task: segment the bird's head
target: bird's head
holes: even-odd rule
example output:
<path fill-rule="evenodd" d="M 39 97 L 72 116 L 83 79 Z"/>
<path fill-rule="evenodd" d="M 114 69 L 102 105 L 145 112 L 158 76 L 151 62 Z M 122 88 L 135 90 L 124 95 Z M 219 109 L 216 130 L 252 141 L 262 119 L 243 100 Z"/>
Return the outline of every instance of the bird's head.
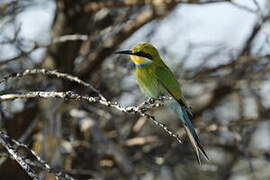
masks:
<path fill-rule="evenodd" d="M 139 67 L 143 67 L 153 63 L 159 59 L 159 54 L 157 50 L 153 45 L 146 43 L 141 43 L 143 44 L 138 44 L 132 47 L 131 50 L 121 51 L 116 52 L 116 54 L 123 54 L 130 55 L 130 57 L 134 64 Z"/>

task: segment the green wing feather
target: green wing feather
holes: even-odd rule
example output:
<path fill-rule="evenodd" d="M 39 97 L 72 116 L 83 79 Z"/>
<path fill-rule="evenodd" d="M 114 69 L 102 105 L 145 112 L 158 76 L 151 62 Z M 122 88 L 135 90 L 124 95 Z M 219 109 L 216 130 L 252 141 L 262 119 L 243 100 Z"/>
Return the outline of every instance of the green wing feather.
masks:
<path fill-rule="evenodd" d="M 177 80 L 174 75 L 168 67 L 164 64 L 164 65 L 156 67 L 156 75 L 158 80 L 171 96 L 181 105 L 188 109 L 189 109 L 187 105 L 184 100 L 179 82 Z"/>
<path fill-rule="evenodd" d="M 164 64 L 163 65 L 156 67 L 156 75 L 158 80 L 171 96 L 179 103 L 181 108 L 183 107 L 184 118 L 180 120 L 184 120 L 184 125 L 185 129 L 195 151 L 196 157 L 200 165 L 200 163 L 201 163 L 199 155 L 199 151 L 201 151 L 204 156 L 205 156 L 207 160 L 209 159 L 201 144 L 198 136 L 190 120 L 192 115 L 192 114 L 189 108 L 186 104 L 185 102 L 182 94 L 180 85 L 173 74 L 168 67 Z"/>
<path fill-rule="evenodd" d="M 178 82 L 171 71 L 168 67 L 162 67 L 158 66 L 157 68 L 156 66 L 156 74 L 157 78 L 162 85 L 165 86 L 166 90 L 168 90 L 171 95 L 177 100 L 181 98 L 182 96 L 179 83 Z"/>

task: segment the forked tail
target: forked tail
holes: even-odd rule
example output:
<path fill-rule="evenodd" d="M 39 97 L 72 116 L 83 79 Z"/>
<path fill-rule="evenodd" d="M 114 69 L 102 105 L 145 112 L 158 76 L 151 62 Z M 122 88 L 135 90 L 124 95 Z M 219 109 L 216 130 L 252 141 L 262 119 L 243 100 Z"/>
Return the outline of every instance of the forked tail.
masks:
<path fill-rule="evenodd" d="M 196 157 L 199 164 L 201 164 L 200 155 L 201 152 L 204 156 L 208 161 L 209 159 L 201 144 L 198 136 L 193 125 L 192 124 L 190 120 L 191 116 L 191 114 L 187 108 L 175 103 L 174 102 L 171 106 L 171 107 L 177 114 L 183 124 L 185 130 L 195 152 Z"/>

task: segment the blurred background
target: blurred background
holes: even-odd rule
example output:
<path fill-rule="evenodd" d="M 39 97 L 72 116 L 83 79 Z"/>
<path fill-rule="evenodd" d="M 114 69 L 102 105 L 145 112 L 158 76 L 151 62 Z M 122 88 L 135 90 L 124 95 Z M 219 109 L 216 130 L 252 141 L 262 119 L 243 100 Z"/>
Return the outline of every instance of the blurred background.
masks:
<path fill-rule="evenodd" d="M 54 168 L 67 172 L 76 179 L 91 179 L 186 180 L 204 179 L 215 180 L 266 180 L 270 179 L 270 61 L 270 2 L 266 0 L 115 0 L 90 1 L 86 0 L 0 0 L 0 73 L 1 79 L 8 74 L 34 68 L 43 68 L 71 74 L 93 85 L 108 99 L 119 103 L 124 106 L 138 105 L 145 100 L 136 84 L 133 74 L 134 66 L 127 57 L 112 54 L 118 50 L 126 50 L 141 42 L 149 42 L 158 48 L 162 57 L 182 84 L 182 88 L 188 103 L 192 106 L 194 113 L 193 121 L 211 161 L 203 161 L 202 166 L 198 165 L 190 145 L 180 124 L 173 113 L 163 108 L 156 109 L 149 112 L 181 137 L 184 144 L 180 144 L 152 122 L 143 117 L 121 112 L 116 109 L 94 104 L 56 99 L 25 99 L 0 102 L 0 129 L 13 138 L 28 145 L 43 159 Z M 39 75 L 33 75 L 9 81 L 0 86 L 1 94 L 16 93 L 25 93 L 31 91 L 64 91 L 71 90 L 83 95 L 96 96 L 93 92 L 79 85 Z M 9 157 L 1 145 L 0 174 L 1 179 L 30 179 L 17 163 Z M 52 173 L 40 172 L 41 179 L 56 179 Z"/>

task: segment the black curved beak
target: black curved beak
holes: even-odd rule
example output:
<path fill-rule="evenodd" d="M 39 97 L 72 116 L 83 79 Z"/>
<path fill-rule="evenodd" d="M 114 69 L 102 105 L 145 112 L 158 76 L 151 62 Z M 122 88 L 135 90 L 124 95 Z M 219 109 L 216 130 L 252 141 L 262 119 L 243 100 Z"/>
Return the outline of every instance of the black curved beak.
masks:
<path fill-rule="evenodd" d="M 134 53 L 130 50 L 127 50 L 123 51 L 118 51 L 113 53 L 115 54 L 119 54 L 132 55 L 140 57 L 149 58 L 147 59 L 152 60 L 153 59 L 151 55 L 143 52 L 141 51 Z"/>
<path fill-rule="evenodd" d="M 133 54 L 131 50 L 126 50 L 124 51 L 118 51 L 113 53 L 116 54 L 121 54 L 130 55 L 134 55 L 134 52 Z"/>

